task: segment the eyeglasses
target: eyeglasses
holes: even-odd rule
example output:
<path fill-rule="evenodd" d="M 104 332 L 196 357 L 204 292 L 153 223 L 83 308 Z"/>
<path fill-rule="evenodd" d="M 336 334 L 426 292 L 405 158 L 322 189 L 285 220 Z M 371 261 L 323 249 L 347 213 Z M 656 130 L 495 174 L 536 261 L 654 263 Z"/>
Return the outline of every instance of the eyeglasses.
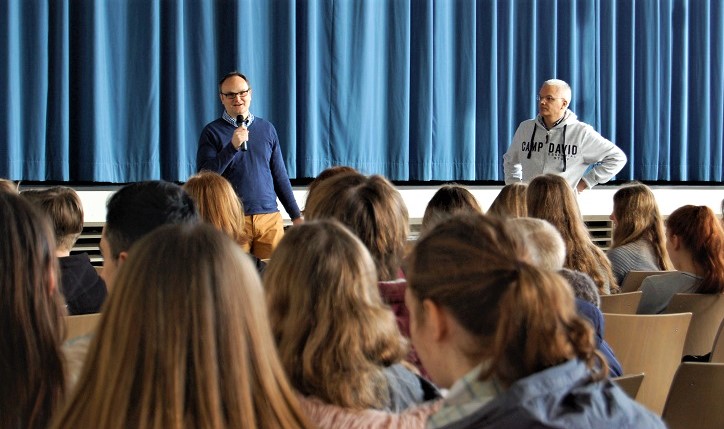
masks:
<path fill-rule="evenodd" d="M 555 100 L 562 99 L 565 97 L 554 97 L 549 95 L 544 97 L 542 97 L 539 95 L 536 96 L 536 100 L 537 102 L 546 101 L 547 103 L 551 103 Z"/>
<path fill-rule="evenodd" d="M 237 97 L 241 97 L 243 98 L 248 95 L 251 90 L 251 88 L 247 88 L 249 89 L 240 92 L 220 93 L 225 96 L 225 98 L 229 100 L 233 100 L 237 98 Z"/>

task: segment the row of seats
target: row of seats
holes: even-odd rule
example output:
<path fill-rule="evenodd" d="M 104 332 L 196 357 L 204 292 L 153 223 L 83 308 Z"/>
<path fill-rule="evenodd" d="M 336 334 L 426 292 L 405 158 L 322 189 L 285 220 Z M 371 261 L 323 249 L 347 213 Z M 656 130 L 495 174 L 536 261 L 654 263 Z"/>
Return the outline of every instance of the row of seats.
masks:
<path fill-rule="evenodd" d="M 604 336 L 613 349 L 624 370 L 624 376 L 616 380 L 630 395 L 653 411 L 662 414 L 670 428 L 724 427 L 724 410 L 718 404 L 724 392 L 724 295 L 676 294 L 663 315 L 634 315 L 642 292 L 629 292 L 618 296 L 602 297 L 601 308 L 604 313 L 606 330 Z M 681 362 L 684 355 L 704 355 L 711 353 L 710 363 Z"/>

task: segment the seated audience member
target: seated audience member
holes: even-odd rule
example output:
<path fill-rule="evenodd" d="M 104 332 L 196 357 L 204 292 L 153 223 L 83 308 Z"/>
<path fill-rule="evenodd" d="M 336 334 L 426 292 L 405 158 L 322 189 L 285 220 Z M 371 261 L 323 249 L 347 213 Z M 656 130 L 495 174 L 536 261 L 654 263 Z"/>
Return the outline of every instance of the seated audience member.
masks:
<path fill-rule="evenodd" d="M 55 418 L 51 428 L 311 428 L 281 367 L 270 329 L 260 280 L 251 262 L 242 249 L 227 236 L 209 225 L 168 225 L 151 232 L 136 244 L 119 271 L 77 388 Z"/>
<path fill-rule="evenodd" d="M 190 194 L 196 204 L 199 215 L 202 220 L 211 224 L 228 235 L 236 242 L 245 249 L 249 240 L 244 231 L 245 218 L 242 203 L 228 180 L 217 173 L 205 170 L 189 178 L 187 182 L 183 185 L 183 189 Z M 250 254 L 259 272 L 262 273 L 266 264 L 255 256 Z"/>
<path fill-rule="evenodd" d="M 721 222 L 710 208 L 703 206 L 686 205 L 675 210 L 666 220 L 666 236 L 668 253 L 674 268 L 678 271 L 648 277 L 643 281 L 640 289 L 643 293 L 637 312 L 641 314 L 654 314 L 663 313 L 675 293 L 694 293 L 715 294 L 724 293 L 724 232 Z"/>
<path fill-rule="evenodd" d="M 17 194 L 18 192 L 18 188 L 17 184 L 12 181 L 5 179 L 0 178 L 0 192 L 8 192 Z"/>
<path fill-rule="evenodd" d="M 615 377 L 622 375 L 623 371 L 612 350 L 603 337 L 604 331 L 604 323 L 603 316 L 598 307 L 600 300 L 596 286 L 587 274 L 563 268 L 566 253 L 564 242 L 557 230 L 549 223 L 541 219 L 522 217 L 520 218 L 509 218 L 506 223 L 510 231 L 521 239 L 525 245 L 525 251 L 533 264 L 541 268 L 558 273 L 572 286 L 578 313 L 588 319 L 594 328 L 597 347 L 607 360 L 609 367 L 609 375 Z"/>
<path fill-rule="evenodd" d="M 307 200 L 310 194 L 313 194 L 317 187 L 324 181 L 333 177 L 346 173 L 358 173 L 358 171 L 352 167 L 340 165 L 341 166 L 333 166 L 325 169 L 309 184 L 307 192 Z"/>
<path fill-rule="evenodd" d="M 584 273 L 564 268 L 566 257 L 566 249 L 565 244 L 558 230 L 545 220 L 534 218 L 523 217 L 519 218 L 509 218 L 507 221 L 511 229 L 527 244 L 526 249 L 533 263 L 542 268 L 556 272 L 566 279 L 573 289 L 575 297 L 589 302 L 597 308 L 601 302 L 596 285 L 590 277 Z"/>
<path fill-rule="evenodd" d="M 527 184 L 520 182 L 516 182 L 505 185 L 493 202 L 488 210 L 488 214 L 497 216 L 502 218 L 506 218 L 510 217 L 514 218 L 527 216 L 526 196 Z"/>
<path fill-rule="evenodd" d="M 460 212 L 472 212 L 482 214 L 482 210 L 473 194 L 469 190 L 462 186 L 455 184 L 442 185 L 427 204 L 423 217 L 420 232 L 421 236 L 423 234 L 438 222 Z"/>
<path fill-rule="evenodd" d="M 84 216 L 82 204 L 78 195 L 72 188 L 59 186 L 40 190 L 34 189 L 22 191 L 21 195 L 41 209 L 48 217 L 55 233 L 56 251 L 59 261 L 62 276 L 60 286 L 62 294 L 65 299 L 68 313 L 72 315 L 88 314 L 99 312 L 107 294 L 105 283 L 91 263 L 89 255 L 85 252 L 71 255 L 71 251 L 83 230 Z"/>
<path fill-rule="evenodd" d="M 109 290 L 112 290 L 113 282 L 116 272 L 128 256 L 132 244 L 156 228 L 165 224 L 196 223 L 198 219 L 197 209 L 193 200 L 180 186 L 169 182 L 161 181 L 146 181 L 126 185 L 111 196 L 107 203 L 106 222 L 103 229 L 100 242 L 100 248 L 104 259 L 102 275 Z"/>
<path fill-rule="evenodd" d="M 618 283 L 621 284 L 629 271 L 647 271 L 668 270 L 672 268 L 669 260 L 665 241 L 664 224 L 654 195 L 648 186 L 639 183 L 635 183 L 621 188 L 613 195 L 613 211 L 610 217 L 614 224 L 612 245 L 607 254 Z"/>
<path fill-rule="evenodd" d="M 618 293 L 618 285 L 612 272 L 609 260 L 601 249 L 592 241 L 581 216 L 575 194 L 566 180 L 559 176 L 550 174 L 535 177 L 529 184 L 526 195 L 528 212 L 529 217 L 544 219 L 553 225 L 559 232 L 564 240 L 567 253 L 565 264 L 565 268 L 582 272 L 589 275 L 596 284 L 599 294 Z"/>
<path fill-rule="evenodd" d="M 430 417 L 426 427 L 451 428 L 609 427 L 634 427 L 665 428 L 660 418 L 638 404 L 606 377 L 608 366 L 595 347 L 594 335 L 590 324 L 577 314 L 570 288 L 558 274 L 536 267 L 519 258 L 522 244 L 499 218 L 481 215 L 459 215 L 439 223 L 420 240 L 413 249 L 408 266 L 409 285 L 406 294 L 410 310 L 412 339 L 434 382 L 449 390 L 441 409 Z"/>
<path fill-rule="evenodd" d="M 593 328 L 595 336 L 597 350 L 605 357 L 608 364 L 609 372 L 609 377 L 618 377 L 624 374 L 622 366 L 616 357 L 614 351 L 604 338 L 605 328 L 605 323 L 603 314 L 599 308 L 588 301 L 576 297 L 575 302 L 577 313 L 589 321 Z"/>
<path fill-rule="evenodd" d="M 26 200 L 10 192 L 0 192 L 0 300 L 0 428 L 46 428 L 53 412 L 63 400 L 65 389 L 64 360 L 61 349 L 64 332 L 63 317 L 65 313 L 57 284 L 59 276 L 54 240 L 51 229 L 44 216 Z"/>
<path fill-rule="evenodd" d="M 321 404 L 331 404 L 353 411 L 371 409 L 398 412 L 437 396 L 436 388 L 401 364 L 407 350 L 407 343 L 398 330 L 394 316 L 383 303 L 378 291 L 374 262 L 362 242 L 338 222 L 331 220 L 304 223 L 289 230 L 277 247 L 264 276 L 264 282 L 271 325 L 283 366 L 296 390 L 306 398 L 305 405 L 315 416 Z M 319 424 L 331 416 L 324 416 Z"/>
<path fill-rule="evenodd" d="M 336 175 L 322 181 L 306 199 L 305 216 L 309 220 L 332 219 L 338 220 L 352 231 L 368 249 L 375 263 L 378 277 L 378 285 L 383 301 L 390 306 L 395 313 L 401 332 L 407 337 L 409 333 L 409 315 L 404 300 L 404 293 L 406 282 L 401 267 L 409 232 L 409 222 L 407 208 L 401 195 L 388 180 L 379 175 L 365 176 L 357 172 L 349 172 Z M 417 365 L 419 363 L 413 353 L 409 358 Z"/>
<path fill-rule="evenodd" d="M 113 194 L 107 202 L 106 221 L 100 238 L 100 249 L 103 256 L 103 265 L 102 276 L 111 295 L 116 274 L 131 252 L 133 244 L 148 233 L 163 225 L 176 224 L 197 223 L 198 216 L 193 199 L 178 185 L 163 181 L 147 181 L 126 185 Z M 64 352 L 67 357 L 67 372 L 69 384 L 74 387 L 84 362 L 93 335 L 86 335 L 65 341 Z"/>

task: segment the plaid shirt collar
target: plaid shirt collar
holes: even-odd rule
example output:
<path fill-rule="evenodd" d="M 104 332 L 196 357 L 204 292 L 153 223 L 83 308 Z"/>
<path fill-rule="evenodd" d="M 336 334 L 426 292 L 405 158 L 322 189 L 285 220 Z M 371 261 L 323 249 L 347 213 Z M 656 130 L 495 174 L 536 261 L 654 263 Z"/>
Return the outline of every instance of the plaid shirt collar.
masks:
<path fill-rule="evenodd" d="M 428 429 L 434 429 L 442 427 L 459 420 L 472 414 L 488 402 L 506 390 L 492 378 L 484 381 L 479 380 L 480 373 L 487 367 L 487 363 L 481 363 L 459 380 L 453 384 L 443 402 L 442 408 L 428 419 L 427 426 Z"/>
<path fill-rule="evenodd" d="M 241 125 L 236 123 L 236 118 L 233 118 L 224 110 L 221 118 L 233 126 L 237 127 Z M 255 118 L 255 117 L 250 111 L 249 114 L 247 118 L 247 127 L 251 126 Z"/>

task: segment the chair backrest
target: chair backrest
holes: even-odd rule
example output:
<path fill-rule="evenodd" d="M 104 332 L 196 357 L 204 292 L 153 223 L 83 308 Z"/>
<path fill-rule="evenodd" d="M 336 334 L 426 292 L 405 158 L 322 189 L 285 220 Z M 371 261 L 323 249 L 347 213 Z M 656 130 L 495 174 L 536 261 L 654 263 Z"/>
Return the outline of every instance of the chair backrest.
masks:
<path fill-rule="evenodd" d="M 704 355 L 710 353 L 712 350 L 715 338 L 721 323 L 724 318 L 724 294 L 709 294 L 679 293 L 674 295 L 664 312 L 665 314 L 691 312 L 693 316 L 689 329 L 683 352 L 686 355 Z"/>
<path fill-rule="evenodd" d="M 636 314 L 637 309 L 643 293 L 642 291 L 636 291 L 632 292 L 622 293 L 610 295 L 600 295 L 600 309 L 602 313 L 625 314 Z"/>
<path fill-rule="evenodd" d="M 96 313 L 92 314 L 65 316 L 66 332 L 66 340 L 88 334 L 94 331 L 99 322 L 101 313 Z"/>
<path fill-rule="evenodd" d="M 710 362 L 719 363 L 724 363 L 724 319 L 720 325 L 716 339 L 715 339 L 710 360 Z"/>
<path fill-rule="evenodd" d="M 604 337 L 613 350 L 622 367 L 625 374 L 645 373 L 646 375 L 642 382 L 636 399 L 655 413 L 661 414 L 671 382 L 681 360 L 682 352 L 689 324 L 692 317 L 691 313 L 659 315 L 642 315 L 610 314 L 604 313 L 605 329 Z"/>
<path fill-rule="evenodd" d="M 658 275 L 666 273 L 666 271 L 630 271 L 626 274 L 619 290 L 623 293 L 637 291 L 640 287 L 643 280 L 647 277 L 653 275 Z"/>
<path fill-rule="evenodd" d="M 613 381 L 632 399 L 636 399 L 640 387 L 645 375 L 644 373 L 640 373 L 634 374 L 625 375 L 610 379 Z"/>
<path fill-rule="evenodd" d="M 685 362 L 680 365 L 673 380 L 662 416 L 670 429 L 687 428 L 724 428 L 724 411 L 721 405 L 722 397 L 724 397 L 724 363 L 703 363 Z"/>

